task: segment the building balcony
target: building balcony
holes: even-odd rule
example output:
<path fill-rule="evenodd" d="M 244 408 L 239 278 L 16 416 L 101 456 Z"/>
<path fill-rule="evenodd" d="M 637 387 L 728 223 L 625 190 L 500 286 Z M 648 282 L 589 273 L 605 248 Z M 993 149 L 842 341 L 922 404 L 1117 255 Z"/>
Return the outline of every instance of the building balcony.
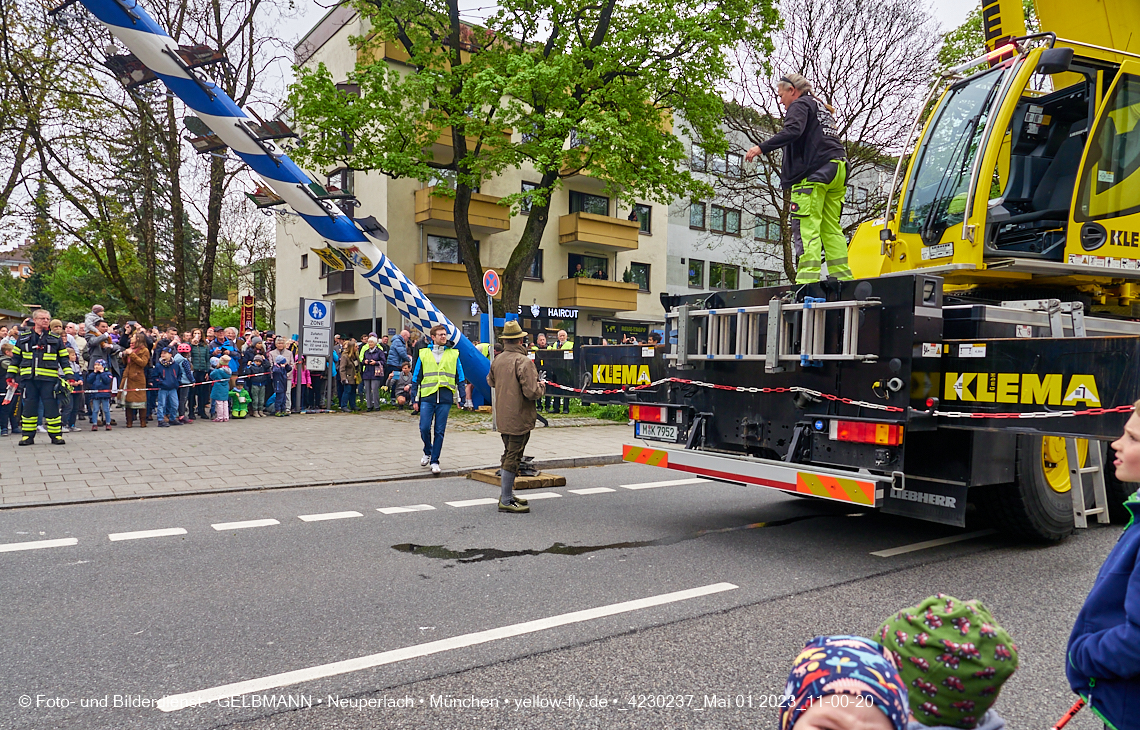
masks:
<path fill-rule="evenodd" d="M 355 271 L 352 269 L 347 269 L 343 271 L 335 271 L 331 272 L 325 277 L 326 287 L 325 296 L 342 295 L 355 295 Z"/>
<path fill-rule="evenodd" d="M 414 283 L 429 297 L 443 296 L 473 299 L 474 295 L 468 279 L 465 266 L 461 264 L 434 262 L 415 264 L 413 279 Z M 497 273 L 502 274 L 503 269 L 495 269 Z"/>
<path fill-rule="evenodd" d="M 558 302 L 560 307 L 604 310 L 609 311 L 629 311 L 637 309 L 638 284 L 587 278 L 569 278 L 558 281 Z"/>
<path fill-rule="evenodd" d="M 565 245 L 584 245 L 615 252 L 638 250 L 640 222 L 581 212 L 577 212 L 559 217 L 559 243 Z"/>
<path fill-rule="evenodd" d="M 509 230 L 510 226 L 510 209 L 499 204 L 502 198 L 473 192 L 469 213 L 469 222 L 473 232 L 487 234 L 491 234 Z M 435 194 L 436 186 L 415 190 L 415 223 L 438 226 L 454 231 L 454 199 Z"/>
<path fill-rule="evenodd" d="M 410 62 L 410 57 L 401 43 L 397 41 L 386 41 L 373 44 L 357 50 L 357 63 L 374 63 L 380 59 L 405 63 Z"/>

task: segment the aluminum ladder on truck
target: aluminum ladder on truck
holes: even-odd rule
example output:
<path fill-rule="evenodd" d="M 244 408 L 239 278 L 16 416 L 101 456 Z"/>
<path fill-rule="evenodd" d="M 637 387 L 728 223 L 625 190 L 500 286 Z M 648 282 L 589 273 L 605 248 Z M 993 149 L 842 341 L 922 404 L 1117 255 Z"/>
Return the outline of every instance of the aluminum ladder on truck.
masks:
<path fill-rule="evenodd" d="M 690 305 L 682 305 L 666 315 L 667 329 L 672 330 L 669 320 L 676 320 L 676 350 L 664 356 L 682 369 L 701 361 L 746 361 L 763 362 L 767 373 L 783 372 L 783 363 L 799 363 L 805 367 L 822 365 L 824 361 L 876 361 L 875 353 L 859 353 L 859 326 L 861 309 L 882 306 L 879 300 L 829 302 L 808 296 L 801 304 L 774 298 L 766 305 L 757 306 L 695 309 Z M 826 336 L 827 314 L 836 311 L 842 319 L 837 348 L 828 349 Z M 690 353 L 688 346 L 690 333 L 695 330 L 696 349 Z"/>
<path fill-rule="evenodd" d="M 1066 438 L 1066 454 L 1069 472 L 1070 488 L 1075 527 L 1082 529 L 1087 528 L 1087 517 L 1096 516 L 1099 523 L 1106 524 L 1110 522 L 1104 473 L 1104 458 L 1103 443 L 1094 439 L 1089 439 L 1088 457 L 1089 465 L 1080 468 L 1078 442 L 1077 438 Z M 1062 338 L 1066 336 L 1063 315 L 1068 314 L 1071 320 L 1072 337 L 1085 337 L 1086 333 L 1083 306 L 1081 302 L 1063 303 L 1055 299 L 1036 300 L 1001 302 L 1002 307 L 1044 312 L 1048 315 L 1051 338 Z M 1094 508 L 1085 509 L 1083 478 L 1084 474 L 1092 474 Z"/>

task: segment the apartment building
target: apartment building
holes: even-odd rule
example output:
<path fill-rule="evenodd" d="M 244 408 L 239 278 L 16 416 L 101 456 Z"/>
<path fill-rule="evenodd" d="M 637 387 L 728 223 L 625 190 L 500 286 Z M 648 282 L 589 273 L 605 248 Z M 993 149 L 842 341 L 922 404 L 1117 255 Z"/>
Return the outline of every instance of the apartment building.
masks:
<path fill-rule="evenodd" d="M 29 241 L 22 245 L 4 252 L 0 252 L 0 270 L 6 270 L 12 277 L 26 279 L 31 276 L 32 272 L 31 264 L 27 254 L 27 247 L 30 243 Z"/>
<path fill-rule="evenodd" d="M 520 322 L 530 333 L 566 331 L 579 343 L 595 343 L 631 332 L 644 334 L 648 328 L 663 323 L 664 312 L 658 296 L 666 289 L 666 255 L 669 213 L 666 205 L 638 204 L 629 209 L 606 195 L 603 182 L 583 174 L 567 179 L 552 198 L 549 219 L 539 252 L 521 290 Z M 355 217 L 374 216 L 388 229 L 391 238 L 379 247 L 472 340 L 479 341 L 478 313 L 455 237 L 451 199 L 436 194 L 446 180 L 425 184 L 413 179 L 392 179 L 378 173 L 331 171 L 320 181 L 353 194 L 360 206 L 350 209 Z M 299 297 L 319 297 L 336 301 L 338 333 L 359 336 L 372 330 L 373 308 L 378 333 L 398 331 L 405 323 L 398 311 L 354 271 L 331 271 L 314 252 L 324 246 L 319 237 L 298 218 L 279 215 L 276 258 L 277 330 L 287 334 L 297 332 Z M 473 199 L 470 220 L 477 237 L 482 267 L 502 270 L 522 234 L 528 210 L 512 211 L 499 203 L 504 196 L 524 190 L 540 178 L 533 169 L 522 167 L 485 182 Z M 344 79 L 357 62 L 357 52 L 348 39 L 366 33 L 362 19 L 348 6 L 338 6 L 328 13 L 295 48 L 297 65 L 325 64 L 335 78 Z M 452 156 L 450 135 L 443 135 L 432 147 L 437 160 L 446 161 Z M 399 66 L 405 58 L 400 47 L 388 43 L 380 52 L 388 63 Z"/>

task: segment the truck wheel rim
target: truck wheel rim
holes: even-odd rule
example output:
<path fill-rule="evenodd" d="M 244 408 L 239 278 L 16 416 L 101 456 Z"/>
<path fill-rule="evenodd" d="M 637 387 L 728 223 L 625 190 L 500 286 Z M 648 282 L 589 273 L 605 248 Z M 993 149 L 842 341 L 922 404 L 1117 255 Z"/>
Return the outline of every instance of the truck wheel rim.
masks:
<path fill-rule="evenodd" d="M 1042 466 L 1046 482 L 1051 489 L 1058 493 L 1067 493 L 1071 490 L 1071 486 L 1065 438 L 1052 436 L 1047 436 L 1042 438 Z M 1080 465 L 1082 468 L 1087 461 L 1088 445 L 1088 439 L 1077 439 L 1077 448 Z"/>

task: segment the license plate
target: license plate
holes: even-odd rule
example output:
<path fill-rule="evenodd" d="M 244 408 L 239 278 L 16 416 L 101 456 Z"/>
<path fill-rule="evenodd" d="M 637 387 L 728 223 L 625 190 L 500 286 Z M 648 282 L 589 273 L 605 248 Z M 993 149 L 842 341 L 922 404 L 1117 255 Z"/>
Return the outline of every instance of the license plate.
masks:
<path fill-rule="evenodd" d="M 639 438 L 676 442 L 678 439 L 678 426 L 651 423 L 637 422 L 635 425 L 635 435 Z"/>

